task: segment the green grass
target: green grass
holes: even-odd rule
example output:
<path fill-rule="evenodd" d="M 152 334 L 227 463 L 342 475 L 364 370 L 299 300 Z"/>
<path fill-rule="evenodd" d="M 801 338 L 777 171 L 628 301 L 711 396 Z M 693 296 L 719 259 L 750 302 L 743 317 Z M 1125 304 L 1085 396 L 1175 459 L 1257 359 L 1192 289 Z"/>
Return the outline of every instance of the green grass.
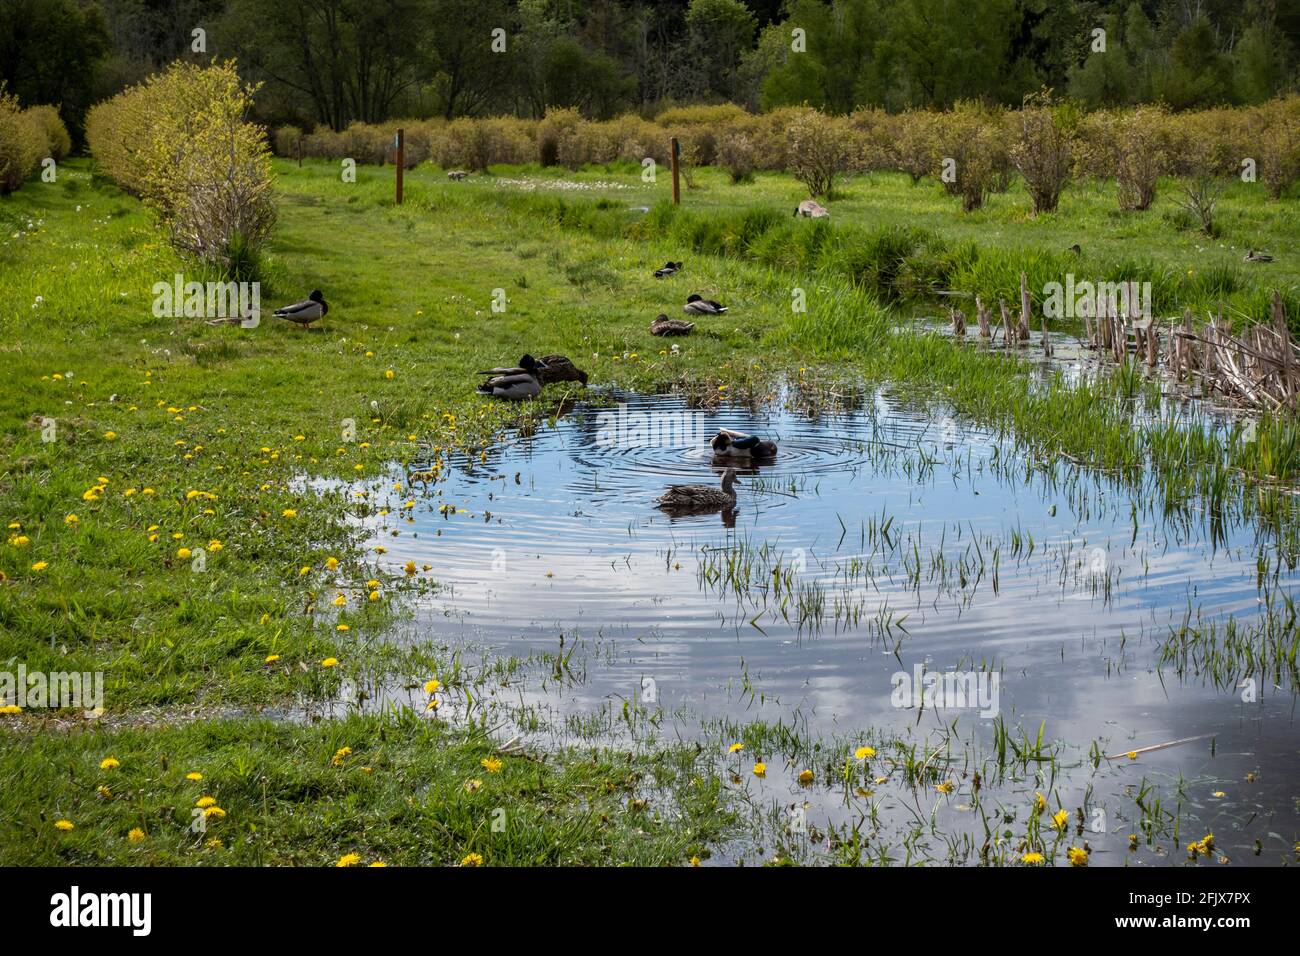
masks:
<path fill-rule="evenodd" d="M 412 591 L 436 586 L 438 571 L 385 572 L 348 524 L 372 505 L 303 488 L 303 477 L 377 477 L 389 463 L 482 449 L 523 417 L 545 419 L 549 406 L 505 407 L 474 395 L 475 370 L 544 351 L 570 354 L 598 382 L 645 390 L 667 384 L 709 395 L 765 394 L 779 373 L 816 383 L 852 378 L 880 381 L 1017 437 L 1042 460 L 1065 454 L 1134 480 L 1152 470 L 1174 503 L 1205 495 L 1213 507 L 1257 514 L 1294 549 L 1294 504 L 1268 484 L 1295 476 L 1300 438 L 1292 422 L 1263 420 L 1256 441 L 1189 430 L 1184 422 L 1135 423 L 1147 393 L 1118 377 L 1080 386 L 1053 376 L 1043 383 L 1028 362 L 894 327 L 900 315 L 882 302 L 925 302 L 929 290 L 969 275 L 997 290 L 1023 267 L 1050 275 L 1070 241 L 1081 241 L 1088 262 L 1156 263 L 1177 295 L 1197 240 L 1153 213 L 1117 225 L 1103 187 L 1081 187 L 1056 216 L 1030 222 L 1014 192 L 967 218 L 947 199 L 889 176 L 850 181 L 830 226 L 787 218 L 799 191 L 788 177 L 760 176 L 753 186 L 732 186 L 704 171 L 684 213 L 657 205 L 647 217 L 630 210 L 664 191 L 602 190 L 575 196 L 492 191 L 492 179 L 452 186 L 427 167 L 408 175 L 406 205 L 391 204 L 391 169 L 359 168 L 357 184 L 342 184 L 332 163 L 278 164 L 281 223 L 260 264 L 264 321 L 252 331 L 151 315 L 152 287 L 179 272 L 203 280 L 164 244 L 145 210 L 71 161 L 55 185 L 33 182 L 0 203 L 0 360 L 7 386 L 0 390 L 0 515 L 11 528 L 0 543 L 0 661 L 45 670 L 105 671 L 107 719 L 100 724 L 30 712 L 0 717 L 0 862 L 332 862 L 348 851 L 392 863 L 449 863 L 478 851 L 490 862 L 681 862 L 721 839 L 730 820 L 718 767 L 694 768 L 688 752 L 654 746 L 628 760 L 612 750 L 558 751 L 543 765 L 514 756 L 488 781 L 523 828 L 494 843 L 463 783 L 491 748 L 481 729 L 390 715 L 306 725 L 253 717 L 259 708 L 332 699 L 344 683 L 395 673 L 415 682 L 438 676 L 453 694 L 474 694 L 490 674 L 464 672 L 437 639 L 402 649 L 385 641 Z M 1234 186 L 1224 204 L 1225 237 L 1277 250 L 1286 240 L 1285 204 L 1271 206 Z M 646 327 L 658 311 L 675 314 L 689 291 L 726 301 L 733 313 L 707 321 L 672 354 Z M 219 850 L 188 831 L 194 768 L 227 813 Z M 1263 287 L 1240 268 L 1238 251 L 1212 248 L 1195 268 L 1219 276 L 1204 289 L 1256 297 Z M 332 308 L 319 333 L 270 319 L 271 306 L 322 288 Z M 648 272 L 667 258 L 687 258 L 685 275 L 660 284 Z M 176 552 L 221 542 L 200 574 Z M 329 758 L 344 745 L 357 757 L 341 770 Z M 1283 259 L 1269 275 L 1295 282 L 1294 265 Z M 623 173 L 581 173 L 582 179 L 640 181 Z M 791 311 L 793 288 L 805 290 L 808 311 Z M 664 821 L 648 827 L 644 815 L 664 804 Z M 54 419 L 54 441 L 42 441 L 42 418 Z M 509 299 L 504 314 L 491 309 L 496 289 Z M 132 826 L 149 834 L 141 844 L 125 840 Z M 61 817 L 78 824 L 66 834 L 52 828 Z"/>

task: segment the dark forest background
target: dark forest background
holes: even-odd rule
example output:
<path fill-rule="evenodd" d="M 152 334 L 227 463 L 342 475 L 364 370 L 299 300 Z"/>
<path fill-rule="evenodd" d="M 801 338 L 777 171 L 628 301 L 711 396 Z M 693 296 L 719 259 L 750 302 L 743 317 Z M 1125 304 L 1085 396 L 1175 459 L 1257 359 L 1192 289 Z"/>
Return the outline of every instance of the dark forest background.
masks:
<path fill-rule="evenodd" d="M 841 114 L 860 106 L 941 108 L 966 98 L 1017 106 L 1025 94 L 1047 85 L 1092 107 L 1161 101 L 1176 109 L 1259 102 L 1296 87 L 1300 28 L 1300 0 L 697 0 L 302 0 L 0 0 L 0 77 L 23 104 L 56 103 L 76 136 L 87 108 L 175 59 L 237 58 L 244 79 L 263 82 L 258 108 L 263 121 L 344 128 L 353 121 L 505 114 L 538 117 L 550 106 L 573 107 L 594 120 L 632 111 L 648 115 L 675 105 L 728 101 L 756 110 L 803 103 Z M 505 30 L 505 52 L 492 51 L 493 30 Z M 1096 29 L 1105 30 L 1105 52 L 1093 51 Z M 195 28 L 204 30 L 205 51 L 193 51 Z M 796 28 L 803 30 L 806 50 L 792 51 Z"/>

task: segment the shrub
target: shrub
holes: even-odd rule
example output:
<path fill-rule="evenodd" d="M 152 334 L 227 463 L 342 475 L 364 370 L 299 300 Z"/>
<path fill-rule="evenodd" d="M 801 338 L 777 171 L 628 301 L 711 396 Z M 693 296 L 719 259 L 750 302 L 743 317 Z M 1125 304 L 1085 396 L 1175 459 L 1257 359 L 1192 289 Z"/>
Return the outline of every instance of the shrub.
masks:
<path fill-rule="evenodd" d="M 727 169 L 733 183 L 747 182 L 753 180 L 755 151 L 752 140 L 744 133 L 739 131 L 730 131 L 723 135 L 718 145 L 718 160 Z"/>
<path fill-rule="evenodd" d="M 963 210 L 968 212 L 982 207 L 985 195 L 997 184 L 998 176 L 1008 167 L 1009 159 L 1004 144 L 1001 115 L 973 101 L 963 101 L 956 104 L 953 110 L 941 116 L 937 123 L 939 149 L 944 160 L 951 159 L 955 164 L 955 177 L 943 181 L 949 192 L 962 198 Z"/>
<path fill-rule="evenodd" d="M 837 178 L 849 168 L 853 151 L 851 138 L 847 126 L 843 122 L 812 109 L 801 109 L 786 129 L 791 173 L 808 188 L 812 196 L 830 198 Z"/>
<path fill-rule="evenodd" d="M 0 86 L 0 194 L 6 194 L 17 189 L 30 173 L 39 160 L 35 147 L 37 143 L 34 126 L 22 115 L 15 97 L 9 96 Z"/>
<path fill-rule="evenodd" d="M 275 223 L 275 209 L 271 193 L 270 156 L 264 128 L 245 122 L 256 88 L 242 84 L 233 61 L 203 67 L 180 61 L 89 111 L 86 136 L 98 166 L 124 188 L 142 197 L 158 214 L 176 247 L 230 272 L 253 259 Z"/>
<path fill-rule="evenodd" d="M 16 98 L 6 93 L 4 86 L 0 82 L 0 194 L 7 194 L 17 189 L 39 166 L 42 160 L 48 157 L 59 160 L 66 156 L 71 144 L 67 131 L 53 107 L 39 106 L 22 111 Z"/>
<path fill-rule="evenodd" d="M 1300 95 L 1283 99 L 1278 99 L 1257 107 L 1250 112 L 1248 121 L 1252 139 L 1258 152 L 1258 175 L 1266 187 L 1270 198 L 1277 200 L 1300 176 Z"/>
<path fill-rule="evenodd" d="M 1134 109 L 1100 112 L 1091 115 L 1082 122 L 1075 167 L 1082 173 L 1102 177 L 1115 177 L 1119 208 L 1126 211 L 1144 211 L 1155 201 L 1158 179 L 1171 168 L 1170 116 L 1164 106 L 1141 106 Z"/>
<path fill-rule="evenodd" d="M 1019 136 L 1011 151 L 1012 158 L 1031 195 L 1034 215 L 1055 210 L 1070 173 L 1072 139 L 1079 120 L 1077 110 L 1068 104 L 1053 104 L 1049 90 L 1026 97 L 1019 115 Z"/>
<path fill-rule="evenodd" d="M 41 158 L 49 157 L 61 162 L 71 151 L 71 138 L 57 111 L 52 105 L 34 106 L 26 111 L 30 121 L 34 122 L 45 140 L 46 148 Z"/>
<path fill-rule="evenodd" d="M 272 144 L 274 152 L 278 157 L 296 158 L 299 141 L 303 139 L 303 131 L 295 125 L 281 125 L 274 130 L 272 136 Z"/>

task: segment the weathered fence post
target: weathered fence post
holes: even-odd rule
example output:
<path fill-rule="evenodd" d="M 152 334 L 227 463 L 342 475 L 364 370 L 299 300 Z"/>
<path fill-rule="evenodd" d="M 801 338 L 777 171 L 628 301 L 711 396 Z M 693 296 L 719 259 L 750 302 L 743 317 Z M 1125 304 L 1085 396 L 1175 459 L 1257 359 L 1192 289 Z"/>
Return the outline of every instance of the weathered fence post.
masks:
<path fill-rule="evenodd" d="M 672 187 L 673 201 L 674 205 L 680 205 L 679 166 L 680 143 L 677 137 L 672 137 L 670 141 L 670 150 L 672 181 Z"/>
<path fill-rule="evenodd" d="M 396 169 L 395 192 L 395 201 L 397 205 L 401 205 L 403 201 L 404 152 L 404 128 L 398 128 L 396 132 Z"/>

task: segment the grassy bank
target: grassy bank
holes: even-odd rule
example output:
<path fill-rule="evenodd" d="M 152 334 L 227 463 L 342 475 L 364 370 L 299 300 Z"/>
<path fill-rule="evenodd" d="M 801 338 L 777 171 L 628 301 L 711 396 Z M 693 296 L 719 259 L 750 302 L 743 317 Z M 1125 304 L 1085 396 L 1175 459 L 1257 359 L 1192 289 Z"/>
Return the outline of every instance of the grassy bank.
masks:
<path fill-rule="evenodd" d="M 864 284 L 827 252 L 786 259 L 777 253 L 797 227 L 808 249 L 854 250 L 837 232 L 760 211 L 731 215 L 716 234 L 703 213 L 635 215 L 623 199 L 504 198 L 445 184 L 433 169 L 411 174 L 406 206 L 391 205 L 391 170 L 360 168 L 357 184 L 342 183 L 332 163 L 278 164 L 281 224 L 262 264 L 264 320 L 253 330 L 152 314 L 153 283 L 197 275 L 164 244 L 139 205 L 70 163 L 57 184 L 30 183 L 0 206 L 0 323 L 4 324 L 0 500 L 7 531 L 0 550 L 0 659 L 36 671 L 105 671 L 107 721 L 31 711 L 2 715 L 0 862 L 331 862 L 355 851 L 364 862 L 451 863 L 478 852 L 489 862 L 685 862 L 722 837 L 730 821 L 720 770 L 695 768 L 689 751 L 659 747 L 631 758 L 606 749 L 504 757 L 497 774 L 488 728 L 460 727 L 410 714 L 307 723 L 263 720 L 259 710 L 333 699 L 346 684 L 392 671 L 463 694 L 484 677 L 453 678 L 452 654 L 435 640 L 398 649 L 384 642 L 410 591 L 436 587 L 438 567 L 394 568 L 362 546 L 352 521 L 378 505 L 306 487 L 305 478 L 378 477 L 390 463 L 481 451 L 521 415 L 546 418 L 550 404 L 523 409 L 487 403 L 474 393 L 475 370 L 550 351 L 568 353 L 598 382 L 647 389 L 674 383 L 701 396 L 766 394 L 778 373 L 814 383 L 852 376 L 885 382 L 1021 438 L 1035 457 L 1069 455 L 1130 476 L 1154 468 L 1175 502 L 1206 494 L 1213 506 L 1261 513 L 1292 550 L 1296 523 L 1290 497 L 1261 487 L 1300 468 L 1300 438 L 1291 422 L 1263 420 L 1254 439 L 1200 433 L 1175 420 L 1134 425 L 1152 393 L 1110 378 L 1081 387 L 1058 376 L 1043 382 L 1029 363 L 894 328 L 895 316 L 876 301 L 897 285 Z M 675 314 L 690 290 L 724 300 L 733 310 L 670 350 L 646 331 L 656 312 Z M 321 288 L 332 305 L 319 333 L 270 319 L 269 307 Z M 221 847 L 189 829 L 194 802 L 206 794 L 227 813 L 212 822 Z M 685 277 L 659 284 L 649 270 L 692 249 Z M 490 811 L 502 805 L 520 830 L 492 843 Z M 791 288 L 807 287 L 809 311 L 791 311 Z"/>

